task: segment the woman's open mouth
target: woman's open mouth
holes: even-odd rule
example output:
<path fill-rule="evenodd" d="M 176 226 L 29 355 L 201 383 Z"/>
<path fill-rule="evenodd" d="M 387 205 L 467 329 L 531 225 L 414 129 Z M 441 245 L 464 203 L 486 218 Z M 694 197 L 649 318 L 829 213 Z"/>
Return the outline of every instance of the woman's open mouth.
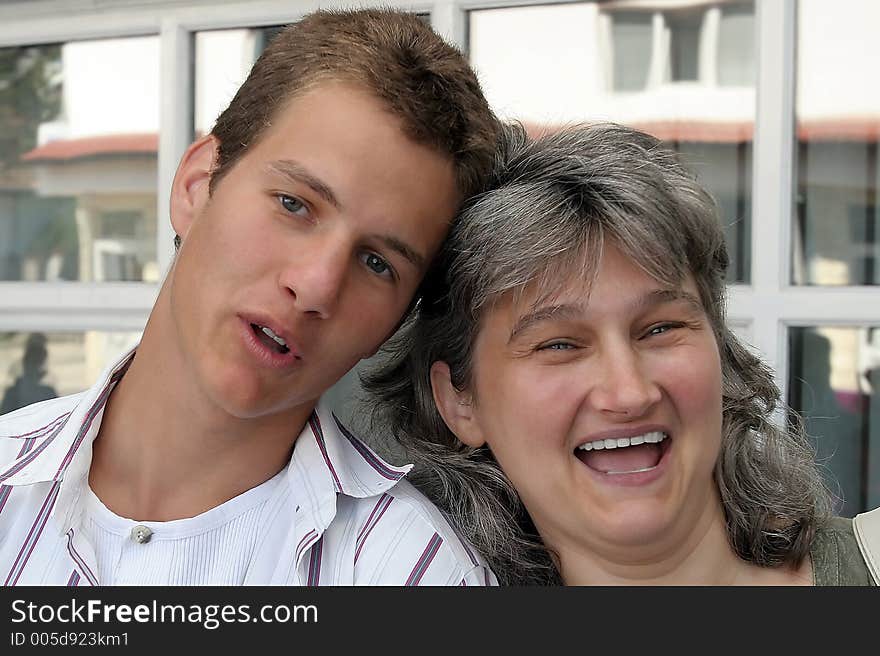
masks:
<path fill-rule="evenodd" d="M 602 439 L 581 444 L 575 450 L 576 457 L 592 470 L 608 475 L 636 474 L 650 471 L 656 467 L 670 446 L 671 440 L 666 432 L 652 431 L 643 434 L 629 437 Z"/>

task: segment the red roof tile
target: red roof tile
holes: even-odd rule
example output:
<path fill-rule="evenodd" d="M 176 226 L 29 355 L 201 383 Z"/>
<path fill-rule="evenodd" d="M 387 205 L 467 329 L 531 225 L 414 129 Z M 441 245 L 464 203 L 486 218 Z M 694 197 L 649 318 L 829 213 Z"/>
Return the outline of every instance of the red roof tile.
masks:
<path fill-rule="evenodd" d="M 31 162 L 36 161 L 68 160 L 87 157 L 137 153 L 146 154 L 156 154 L 158 149 L 158 134 L 126 134 L 98 136 L 73 139 L 52 141 L 36 148 L 22 155 L 22 160 Z"/>

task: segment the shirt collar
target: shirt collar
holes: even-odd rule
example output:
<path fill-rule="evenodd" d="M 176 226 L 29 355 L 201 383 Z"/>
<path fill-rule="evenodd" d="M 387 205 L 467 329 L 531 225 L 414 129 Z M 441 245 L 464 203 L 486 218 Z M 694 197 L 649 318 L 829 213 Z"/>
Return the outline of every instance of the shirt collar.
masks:
<path fill-rule="evenodd" d="M 63 480 L 73 472 L 82 475 L 87 472 L 91 459 L 92 443 L 97 435 L 107 400 L 112 390 L 127 370 L 134 356 L 134 348 L 120 359 L 107 367 L 93 386 L 79 395 L 74 406 L 53 419 L 47 415 L 48 424 L 39 430 L 39 442 L 29 451 L 3 467 L 0 477 L 0 482 L 10 486 Z"/>
<path fill-rule="evenodd" d="M 395 466 L 385 461 L 368 446 L 352 434 L 320 400 L 295 443 L 288 474 L 305 487 L 309 493 L 303 498 L 313 506 L 313 511 L 318 515 L 320 506 L 340 494 L 356 498 L 378 496 L 387 491 L 411 470 L 412 465 Z"/>
<path fill-rule="evenodd" d="M 297 502 L 311 519 L 315 528 L 321 531 L 327 527 L 335 514 L 337 493 L 357 498 L 378 496 L 390 489 L 411 470 L 412 465 L 395 466 L 387 462 L 351 433 L 320 400 L 295 443 L 287 474 L 288 482 Z M 94 385 L 81 395 L 70 413 L 65 417 L 58 417 L 46 431 L 46 436 L 31 451 L 4 467 L 0 475 L 0 484 L 17 485 L 64 480 L 53 514 L 65 513 L 60 527 L 65 528 L 72 519 L 73 508 L 87 479 L 92 455 L 92 443 L 97 436 L 107 399 L 132 362 L 136 352 L 133 348 L 120 359 L 107 367 Z"/>

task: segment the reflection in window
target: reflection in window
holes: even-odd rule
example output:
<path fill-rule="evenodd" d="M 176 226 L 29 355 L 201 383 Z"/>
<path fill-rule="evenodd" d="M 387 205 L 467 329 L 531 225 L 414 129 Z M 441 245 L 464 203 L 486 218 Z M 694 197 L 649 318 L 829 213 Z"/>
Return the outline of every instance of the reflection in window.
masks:
<path fill-rule="evenodd" d="M 47 333 L 35 331 L 18 333 L 0 333 L 0 415 L 33 403 L 81 391 L 95 383 L 104 368 L 134 345 L 141 333 L 100 332 L 92 331 L 81 333 Z"/>
<path fill-rule="evenodd" d="M 726 4 L 721 6 L 718 36 L 717 73 L 719 86 L 753 86 L 755 78 L 755 20 L 753 4 Z"/>
<path fill-rule="evenodd" d="M 669 57 L 667 79 L 672 82 L 687 81 L 697 81 L 699 77 L 700 38 L 704 11 L 700 10 L 690 10 L 686 11 L 671 11 L 664 14 L 668 37 L 669 47 Z"/>
<path fill-rule="evenodd" d="M 876 37 L 876 27 L 880 22 L 880 4 L 872 0 L 845 0 L 832 4 L 814 0 L 801 0 L 798 6 L 797 83 L 796 111 L 797 119 L 796 180 L 793 225 L 795 243 L 792 276 L 794 284 L 819 285 L 880 285 L 880 232 L 878 137 L 880 130 L 880 86 L 872 83 L 880 66 L 880 42 Z"/>
<path fill-rule="evenodd" d="M 195 60 L 194 135 L 199 136 L 209 133 L 217 117 L 227 106 L 245 79 L 257 58 L 283 26 L 269 26 L 257 28 L 241 28 L 198 32 L 195 36 Z"/>
<path fill-rule="evenodd" d="M 534 135 L 569 123 L 608 120 L 637 127 L 656 136 L 678 151 L 719 203 L 731 258 L 729 282 L 749 282 L 750 274 L 752 142 L 755 114 L 754 2 L 700 1 L 687 3 L 688 9 L 674 8 L 675 3 L 645 0 L 635 10 L 630 3 L 599 2 L 478 10 L 469 12 L 470 56 L 493 108 L 503 117 L 519 119 Z"/>
<path fill-rule="evenodd" d="M 822 327 L 822 328 L 790 328 L 789 405 L 803 416 L 808 434 L 815 440 L 819 461 L 824 465 L 830 489 L 842 498 L 842 514 L 851 517 L 857 513 L 880 505 L 880 328 Z"/>
<path fill-rule="evenodd" d="M 646 88 L 651 63 L 653 26 L 651 13 L 630 11 L 612 13 L 612 27 L 613 87 L 615 91 L 640 91 Z"/>
<path fill-rule="evenodd" d="M 36 47 L 0 48 L 0 280 L 29 281 L 84 280 L 156 280 L 156 158 L 158 139 L 158 41 L 156 36 L 76 42 Z M 104 231 L 106 214 L 127 214 L 134 222 L 125 240 Z"/>

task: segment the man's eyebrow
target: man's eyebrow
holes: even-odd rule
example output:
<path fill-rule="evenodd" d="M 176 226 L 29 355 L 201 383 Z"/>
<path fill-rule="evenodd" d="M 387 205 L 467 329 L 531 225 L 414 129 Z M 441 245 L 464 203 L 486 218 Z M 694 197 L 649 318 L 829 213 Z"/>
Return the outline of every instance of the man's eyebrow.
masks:
<path fill-rule="evenodd" d="M 561 320 L 576 319 L 584 316 L 586 308 L 579 304 L 557 304 L 539 307 L 519 318 L 511 331 L 508 343 L 512 341 L 518 334 L 541 322 L 548 320 Z M 631 310 L 635 313 L 643 312 L 661 304 L 684 301 L 692 311 L 703 313 L 704 309 L 702 304 L 696 296 L 684 290 L 670 288 L 666 289 L 656 289 L 648 292 L 637 298 L 631 305 Z"/>
<path fill-rule="evenodd" d="M 341 209 L 341 205 L 330 187 L 325 183 L 310 173 L 300 164 L 292 160 L 276 160 L 278 161 L 268 163 L 267 168 L 271 171 L 281 175 L 294 182 L 305 184 L 326 201 L 332 205 L 337 209 Z"/>
<path fill-rule="evenodd" d="M 420 271 L 424 271 L 427 265 L 427 257 L 417 251 L 412 247 L 398 238 L 389 235 L 375 234 L 370 237 L 381 242 L 390 249 L 394 250 L 416 267 Z"/>
<path fill-rule="evenodd" d="M 342 206 L 329 186 L 306 170 L 303 166 L 292 160 L 278 160 L 267 165 L 270 171 L 281 175 L 295 182 L 305 184 L 340 211 Z M 427 256 L 420 253 L 408 244 L 393 236 L 389 235 L 376 234 L 369 237 L 381 242 L 390 249 L 398 253 L 421 271 L 427 267 Z"/>

